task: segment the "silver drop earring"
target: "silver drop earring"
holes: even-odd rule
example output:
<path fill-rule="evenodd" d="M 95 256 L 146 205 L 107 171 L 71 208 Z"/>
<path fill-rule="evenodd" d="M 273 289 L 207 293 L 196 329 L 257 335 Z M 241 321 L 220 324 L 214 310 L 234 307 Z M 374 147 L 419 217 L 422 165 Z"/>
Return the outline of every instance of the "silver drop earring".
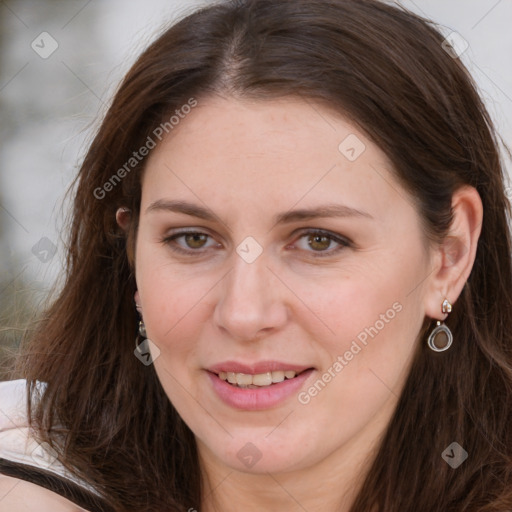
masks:
<path fill-rule="evenodd" d="M 443 352 L 450 348 L 453 342 L 453 336 L 451 330 L 445 325 L 444 321 L 437 321 L 436 326 L 428 337 L 428 345 L 430 349 L 436 352 Z M 452 310 L 452 306 L 446 298 L 442 304 L 442 312 L 445 314 L 449 314 Z"/>
<path fill-rule="evenodd" d="M 147 338 L 147 335 L 145 325 L 142 319 L 141 321 L 140 319 L 139 324 L 139 333 L 143 338 Z"/>

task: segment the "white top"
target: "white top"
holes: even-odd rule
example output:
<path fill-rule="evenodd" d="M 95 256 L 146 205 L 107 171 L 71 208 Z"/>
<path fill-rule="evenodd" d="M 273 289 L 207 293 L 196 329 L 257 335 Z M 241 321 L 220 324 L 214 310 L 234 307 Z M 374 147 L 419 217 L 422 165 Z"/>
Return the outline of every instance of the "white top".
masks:
<path fill-rule="evenodd" d="M 57 460 L 56 455 L 50 446 L 45 443 L 40 444 L 31 436 L 28 424 L 26 403 L 27 392 L 25 379 L 0 382 L 0 458 L 15 463 L 31 467 L 38 470 L 43 470 L 45 474 L 57 477 L 73 483 L 98 497 L 99 495 L 93 488 L 73 475 Z"/>

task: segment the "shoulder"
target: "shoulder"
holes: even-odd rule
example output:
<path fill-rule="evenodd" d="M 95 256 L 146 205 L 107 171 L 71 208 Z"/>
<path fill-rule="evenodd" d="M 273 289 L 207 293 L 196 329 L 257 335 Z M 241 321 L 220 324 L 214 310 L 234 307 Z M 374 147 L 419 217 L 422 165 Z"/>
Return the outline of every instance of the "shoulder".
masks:
<path fill-rule="evenodd" d="M 37 485 L 21 480 L 6 476 L 0 474 L 0 512 L 32 512 L 36 510 L 39 512 L 87 512 L 86 509 L 81 508 L 69 501 L 67 499 Z"/>
<path fill-rule="evenodd" d="M 41 511 L 67 511 L 100 510 L 106 508 L 99 505 L 101 499 L 95 490 L 66 469 L 50 446 L 44 443 L 40 444 L 33 437 L 29 425 L 27 414 L 27 384 L 25 380 L 0 382 L 0 512 L 8 512 L 36 510 Z"/>
<path fill-rule="evenodd" d="M 49 469 L 53 462 L 49 448 L 41 445 L 32 437 L 27 416 L 27 401 L 26 380 L 20 380 L 0 382 L 0 459 L 44 469 Z M 58 470 L 60 465 L 56 464 L 54 470 Z"/>
<path fill-rule="evenodd" d="M 20 425 L 26 423 L 26 382 L 23 378 L 18 380 L 0 382 L 0 432 Z"/>

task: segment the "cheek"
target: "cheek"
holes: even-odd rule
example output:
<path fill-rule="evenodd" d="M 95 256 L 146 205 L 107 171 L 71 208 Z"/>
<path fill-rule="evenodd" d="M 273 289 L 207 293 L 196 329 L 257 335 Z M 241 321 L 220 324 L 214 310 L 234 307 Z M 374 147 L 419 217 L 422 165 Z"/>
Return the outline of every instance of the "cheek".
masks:
<path fill-rule="evenodd" d="M 208 292 L 216 282 L 206 276 L 194 277 L 182 272 L 175 266 L 166 262 L 158 262 L 157 258 L 147 259 L 141 250 L 137 279 L 141 300 L 144 306 L 143 314 L 148 338 L 157 345 L 160 351 L 159 357 L 154 360 L 154 367 L 163 388 L 169 399 L 184 418 L 193 423 L 194 415 L 199 413 L 195 409 L 196 401 L 200 399 L 197 389 L 196 377 L 200 374 L 198 362 L 199 345 L 198 340 L 202 339 L 202 332 L 212 312 L 207 300 Z"/>
<path fill-rule="evenodd" d="M 299 397 L 300 403 L 304 405 L 304 413 L 314 410 L 318 423 L 325 425 L 325 437 L 339 438 L 341 432 L 351 436 L 374 418 L 385 423 L 395 397 L 399 396 L 414 351 L 416 335 L 421 326 L 422 320 L 420 302 L 415 294 L 407 295 L 410 291 L 409 283 L 411 274 L 404 273 L 399 281 L 393 272 L 388 272 L 378 281 L 370 279 L 368 274 L 363 278 L 353 278 L 342 280 L 312 295 L 312 303 L 317 304 L 316 312 L 335 334 L 325 329 L 314 331 L 309 323 L 310 336 L 317 352 L 322 353 L 322 367 L 316 380 L 307 387 Z M 333 418 L 333 411 L 338 413 Z"/>
<path fill-rule="evenodd" d="M 159 270 L 156 266 L 146 278 L 141 279 L 141 295 L 144 306 L 144 319 L 148 336 L 163 350 L 180 350 L 184 347 L 193 348 L 199 336 L 199 331 L 204 324 L 208 315 L 208 304 L 206 298 L 209 289 L 211 289 L 215 281 L 211 281 L 206 278 L 197 279 L 182 279 L 178 275 L 168 268 Z"/>
<path fill-rule="evenodd" d="M 320 398 L 319 402 L 335 400 L 340 396 L 344 397 L 343 401 L 359 409 L 363 406 L 369 410 L 388 397 L 392 388 L 399 394 L 399 387 L 406 375 L 414 350 L 417 335 L 423 322 L 422 287 L 418 285 L 418 276 L 425 272 L 421 253 L 414 255 L 409 252 L 410 260 L 398 259 L 391 252 L 387 258 L 382 256 L 373 262 L 368 259 L 363 266 L 352 267 L 345 277 L 304 282 L 301 287 L 299 281 L 295 283 L 297 294 L 302 297 L 307 297 L 308 304 L 314 305 L 315 318 L 310 313 L 301 325 L 307 330 L 316 350 L 321 349 L 322 357 L 322 369 L 332 391 Z"/>
<path fill-rule="evenodd" d="M 347 400 L 355 406 L 364 402 L 369 408 L 391 394 L 399 395 L 401 386 L 406 378 L 416 345 L 418 332 L 421 328 L 424 316 L 422 306 L 422 287 L 418 285 L 417 277 L 422 271 L 417 264 L 406 263 L 401 265 L 387 265 L 386 270 L 377 281 L 366 280 L 355 283 L 344 309 L 330 308 L 332 319 L 338 318 L 337 328 L 343 342 L 337 344 L 335 357 L 342 356 L 343 378 L 338 381 L 338 391 L 348 395 Z"/>
<path fill-rule="evenodd" d="M 331 352 L 349 348 L 345 345 L 356 338 L 363 343 L 367 338 L 374 337 L 377 333 L 403 328 L 402 322 L 403 312 L 409 309 L 414 316 L 419 312 L 421 290 L 417 287 L 418 281 L 417 276 L 422 274 L 418 264 L 411 262 L 397 263 L 393 255 L 366 258 L 364 262 L 353 265 L 341 265 L 338 271 L 306 278 L 302 276 L 288 277 L 288 282 L 296 295 L 309 308 L 305 315 L 295 317 L 307 323 L 313 339 L 322 340 L 330 347 Z"/>
<path fill-rule="evenodd" d="M 167 253 L 160 245 L 148 242 L 142 232 L 137 246 L 136 265 L 137 286 L 143 306 L 143 315 L 148 337 L 158 345 L 160 349 L 165 351 L 169 350 L 171 344 L 177 348 L 181 346 L 194 347 L 191 339 L 203 323 L 198 319 L 204 316 L 205 298 L 215 283 L 214 278 L 202 272 L 201 276 L 194 275 L 193 266 L 178 265 L 172 262 Z"/>

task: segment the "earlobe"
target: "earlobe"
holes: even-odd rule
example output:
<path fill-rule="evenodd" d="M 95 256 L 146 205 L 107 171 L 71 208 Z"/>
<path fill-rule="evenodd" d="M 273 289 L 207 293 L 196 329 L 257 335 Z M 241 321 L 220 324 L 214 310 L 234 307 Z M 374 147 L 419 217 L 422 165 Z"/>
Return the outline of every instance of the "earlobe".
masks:
<path fill-rule="evenodd" d="M 426 306 L 426 315 L 437 320 L 445 319 L 440 314 L 439 304 L 446 298 L 454 305 L 469 277 L 475 261 L 479 237 L 481 230 L 483 215 L 483 208 L 481 199 L 476 189 L 469 186 L 463 186 L 453 194 L 452 205 L 453 219 L 448 232 L 445 238 L 438 248 L 438 266 L 432 275 L 430 297 Z"/>
<path fill-rule="evenodd" d="M 125 207 L 120 207 L 116 212 L 116 221 L 119 226 L 126 232 L 129 226 L 131 219 L 131 211 L 129 208 Z"/>

